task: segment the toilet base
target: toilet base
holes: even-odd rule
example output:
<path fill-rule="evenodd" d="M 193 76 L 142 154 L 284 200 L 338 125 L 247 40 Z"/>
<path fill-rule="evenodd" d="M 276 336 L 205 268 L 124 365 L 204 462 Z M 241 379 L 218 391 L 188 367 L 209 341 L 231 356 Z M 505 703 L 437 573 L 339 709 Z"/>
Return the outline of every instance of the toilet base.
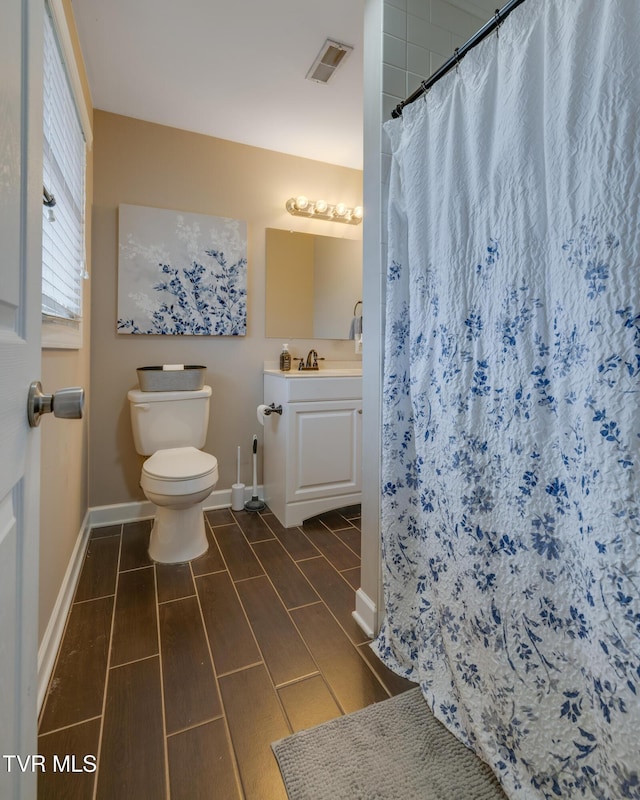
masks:
<path fill-rule="evenodd" d="M 180 563 L 189 561 L 202 555 L 206 552 L 209 546 L 205 531 L 203 506 L 202 502 L 187 508 L 175 509 L 164 506 L 156 506 L 156 513 L 151 533 L 148 551 L 151 558 L 155 561 L 161 563 Z"/>

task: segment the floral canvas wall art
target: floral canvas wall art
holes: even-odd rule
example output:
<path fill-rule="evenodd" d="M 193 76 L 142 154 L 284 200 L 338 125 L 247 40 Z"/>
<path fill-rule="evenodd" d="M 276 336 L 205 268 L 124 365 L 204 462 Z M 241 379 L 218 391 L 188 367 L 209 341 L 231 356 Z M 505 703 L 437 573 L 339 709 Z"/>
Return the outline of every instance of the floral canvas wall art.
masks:
<path fill-rule="evenodd" d="M 244 221 L 149 207 L 119 205 L 118 315 L 117 332 L 123 334 L 195 335 L 246 335 L 246 309 L 247 233 Z"/>

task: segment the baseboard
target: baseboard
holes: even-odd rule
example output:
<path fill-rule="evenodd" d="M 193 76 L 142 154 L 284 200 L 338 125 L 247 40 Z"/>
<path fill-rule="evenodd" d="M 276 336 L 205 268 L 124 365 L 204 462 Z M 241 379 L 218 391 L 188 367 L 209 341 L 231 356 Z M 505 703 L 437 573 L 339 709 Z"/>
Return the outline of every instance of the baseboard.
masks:
<path fill-rule="evenodd" d="M 366 635 L 373 639 L 376 636 L 377 626 L 377 610 L 376 605 L 360 587 L 356 592 L 356 608 L 352 613 L 353 618 Z"/>
<path fill-rule="evenodd" d="M 89 509 L 90 523 L 90 527 L 101 527 L 141 520 L 153 517 L 155 512 L 153 504 L 148 501 L 137 501 L 133 502 L 102 506 L 94 506 Z"/>
<path fill-rule="evenodd" d="M 155 513 L 155 507 L 150 501 L 134 501 L 134 502 L 102 506 L 96 506 L 89 509 L 90 527 L 100 527 L 136 521 L 153 517 Z M 205 511 L 223 508 L 231 506 L 231 489 L 215 490 L 205 502 L 204 507 Z M 252 493 L 252 487 L 245 487 L 245 500 L 251 499 Z M 258 485 L 258 495 L 262 497 L 263 487 Z"/>
<path fill-rule="evenodd" d="M 89 509 L 85 515 L 54 606 L 38 652 L 38 665 L 37 708 L 39 714 L 43 704 L 49 682 L 55 663 L 56 657 L 63 635 L 66 621 L 73 598 L 82 565 L 91 527 Z"/>

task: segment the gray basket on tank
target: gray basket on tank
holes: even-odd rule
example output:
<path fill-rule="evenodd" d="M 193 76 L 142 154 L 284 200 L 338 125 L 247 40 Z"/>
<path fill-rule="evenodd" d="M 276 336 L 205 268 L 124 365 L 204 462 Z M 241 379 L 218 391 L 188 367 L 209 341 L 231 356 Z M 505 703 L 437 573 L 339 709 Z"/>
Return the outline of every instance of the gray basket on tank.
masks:
<path fill-rule="evenodd" d="M 203 389 L 206 367 L 197 365 L 185 365 L 183 369 L 166 370 L 161 366 L 148 366 L 136 368 L 140 389 L 149 392 L 172 391 L 191 391 Z"/>

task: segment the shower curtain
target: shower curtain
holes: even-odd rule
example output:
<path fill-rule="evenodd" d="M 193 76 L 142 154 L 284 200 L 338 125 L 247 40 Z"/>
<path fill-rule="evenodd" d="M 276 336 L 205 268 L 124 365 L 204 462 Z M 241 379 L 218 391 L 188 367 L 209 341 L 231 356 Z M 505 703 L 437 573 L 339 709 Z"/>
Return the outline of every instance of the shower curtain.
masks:
<path fill-rule="evenodd" d="M 528 0 L 426 95 L 385 126 L 393 149 L 390 188 L 383 428 L 382 524 L 385 619 L 374 648 L 390 668 L 418 682 L 436 717 L 492 766 L 510 798 L 640 798 L 640 48 L 640 4 L 634 0 Z"/>

